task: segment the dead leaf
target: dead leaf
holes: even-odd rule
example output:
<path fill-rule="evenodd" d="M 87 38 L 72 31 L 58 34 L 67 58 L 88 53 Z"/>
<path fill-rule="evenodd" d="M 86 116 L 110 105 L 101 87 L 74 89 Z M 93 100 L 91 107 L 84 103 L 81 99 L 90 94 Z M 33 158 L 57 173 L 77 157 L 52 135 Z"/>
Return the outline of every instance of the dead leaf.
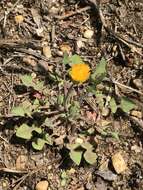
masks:
<path fill-rule="evenodd" d="M 19 170 L 25 170 L 26 169 L 26 165 L 28 160 L 28 157 L 24 155 L 20 155 L 20 157 L 19 155 L 16 161 L 16 169 Z"/>
<path fill-rule="evenodd" d="M 115 174 L 111 171 L 110 170 L 102 171 L 98 170 L 100 171 L 96 171 L 95 174 L 101 177 L 105 180 L 110 181 L 115 181 L 117 179 L 117 175 Z"/>
<path fill-rule="evenodd" d="M 88 111 L 86 111 L 86 116 L 85 114 L 86 120 L 86 122 L 90 124 L 94 124 L 96 122 L 97 118 L 97 114 L 94 110 L 94 112 Z"/>
<path fill-rule="evenodd" d="M 48 181 L 45 180 L 43 181 L 38 182 L 36 186 L 36 190 L 47 190 L 49 185 Z"/>
<path fill-rule="evenodd" d="M 52 56 L 51 50 L 49 46 L 44 46 L 43 49 L 43 55 L 48 58 L 51 58 Z"/>
<path fill-rule="evenodd" d="M 39 14 L 38 10 L 33 8 L 31 8 L 31 12 L 33 19 L 36 24 L 38 28 L 41 28 L 41 16 Z"/>
<path fill-rule="evenodd" d="M 127 166 L 120 152 L 117 153 L 112 156 L 112 163 L 115 170 L 118 174 L 122 173 L 123 172 L 127 169 Z"/>
<path fill-rule="evenodd" d="M 62 135 L 60 136 L 54 140 L 55 144 L 58 145 L 63 145 L 64 143 L 64 139 L 66 135 Z"/>

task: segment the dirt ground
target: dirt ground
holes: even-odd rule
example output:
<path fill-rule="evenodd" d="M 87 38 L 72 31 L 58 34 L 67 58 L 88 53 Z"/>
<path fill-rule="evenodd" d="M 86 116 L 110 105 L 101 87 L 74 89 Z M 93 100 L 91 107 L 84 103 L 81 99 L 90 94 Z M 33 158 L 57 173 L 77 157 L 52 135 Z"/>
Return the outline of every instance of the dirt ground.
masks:
<path fill-rule="evenodd" d="M 48 190 L 143 190 L 143 0 L 46 0 L 4 0 L 0 2 L 0 190 L 34 190 L 38 182 L 44 180 L 48 181 Z M 80 104 L 80 109 L 78 118 L 75 116 L 69 120 L 63 119 L 59 113 L 63 109 L 61 105 L 57 103 L 57 98 L 65 92 L 65 88 L 70 89 L 71 79 L 65 73 L 67 69 L 62 66 L 63 55 L 62 46 L 70 47 L 70 54 L 78 54 L 84 61 L 90 65 L 92 71 L 104 56 L 107 61 L 107 68 L 108 74 L 115 82 L 111 85 L 112 91 L 112 95 L 118 101 L 123 95 L 135 102 L 136 106 L 133 110 L 127 113 L 123 113 L 120 109 L 114 114 L 109 110 L 105 110 L 109 113 L 104 113 L 100 109 L 97 101 L 97 97 L 93 94 L 85 98 L 84 97 L 87 93 L 86 88 L 91 85 L 88 81 L 77 87 L 74 85 L 72 99 Z M 51 129 L 42 126 L 46 132 L 50 134 L 55 139 L 53 145 L 45 145 L 43 149 L 39 151 L 34 150 L 31 145 L 31 141 L 18 139 L 15 134 L 17 128 L 26 118 L 11 117 L 11 109 L 25 100 L 29 100 L 31 96 L 30 92 L 25 90 L 20 84 L 20 76 L 23 74 L 33 75 L 36 79 L 43 81 L 45 86 L 48 91 L 48 110 L 42 107 L 43 111 L 51 113 L 47 116 L 53 123 Z M 83 138 L 93 143 L 96 148 L 97 160 L 96 164 L 91 165 L 82 160 L 78 167 L 69 157 L 68 150 L 66 147 L 67 142 L 72 143 L 76 138 L 80 139 Z M 120 151 L 123 159 L 122 162 L 126 165 L 126 169 L 122 172 L 118 172 L 113 163 L 113 156 Z M 108 81 L 102 82 L 100 89 L 109 89 Z M 33 122 L 37 123 L 41 121 L 41 117 L 36 115 Z M 54 73 L 58 73 L 59 78 L 56 82 L 53 78 Z M 106 135 L 101 132 L 106 128 L 111 135 Z M 108 90 L 104 98 L 106 103 L 110 93 Z M 48 50 L 44 54 L 43 47 L 48 47 Z M 94 131 L 91 135 L 87 135 L 89 131 Z M 35 97 L 39 96 L 42 100 L 41 94 L 36 94 Z M 84 32 L 88 31 L 88 37 Z M 92 30 L 93 36 L 89 35 Z M 61 79 L 67 83 L 61 82 Z M 21 16 L 19 19 L 17 15 Z"/>

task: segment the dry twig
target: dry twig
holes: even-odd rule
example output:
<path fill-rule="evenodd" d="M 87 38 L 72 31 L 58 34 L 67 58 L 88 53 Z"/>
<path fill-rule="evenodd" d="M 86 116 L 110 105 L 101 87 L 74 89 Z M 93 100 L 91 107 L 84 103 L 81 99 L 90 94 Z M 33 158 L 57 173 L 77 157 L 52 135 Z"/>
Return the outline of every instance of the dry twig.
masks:
<path fill-rule="evenodd" d="M 60 16 L 56 16 L 54 17 L 60 20 L 63 20 L 75 15 L 83 12 L 91 9 L 91 7 L 90 6 L 86 6 L 86 7 L 79 9 L 73 12 L 73 11 L 67 14 Z"/>

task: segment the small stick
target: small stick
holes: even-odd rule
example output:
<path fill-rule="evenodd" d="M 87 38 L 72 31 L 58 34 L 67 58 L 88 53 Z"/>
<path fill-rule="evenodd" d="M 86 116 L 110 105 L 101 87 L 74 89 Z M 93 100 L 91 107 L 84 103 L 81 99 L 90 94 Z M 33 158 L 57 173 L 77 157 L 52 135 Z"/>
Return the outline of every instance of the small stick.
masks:
<path fill-rule="evenodd" d="M 21 174 L 25 174 L 29 172 L 27 171 L 23 171 L 14 169 L 6 168 L 0 168 L 0 172 L 10 173 Z"/>
<path fill-rule="evenodd" d="M 117 85 L 125 88 L 137 93 L 141 95 L 143 95 L 143 92 L 142 92 L 138 90 L 128 86 L 120 83 L 114 80 L 112 80 L 113 83 Z"/>
<path fill-rule="evenodd" d="M 91 9 L 91 7 L 90 6 L 86 6 L 86 7 L 79 9 L 74 12 L 71 12 L 67 14 L 60 16 L 56 16 L 54 17 L 60 20 L 63 20 L 75 15 L 83 12 Z"/>

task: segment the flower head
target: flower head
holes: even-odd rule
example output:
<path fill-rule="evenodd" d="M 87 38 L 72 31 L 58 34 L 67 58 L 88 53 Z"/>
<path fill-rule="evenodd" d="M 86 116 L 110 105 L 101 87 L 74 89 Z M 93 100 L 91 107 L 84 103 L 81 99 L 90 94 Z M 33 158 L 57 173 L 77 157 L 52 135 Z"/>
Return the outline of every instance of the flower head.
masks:
<path fill-rule="evenodd" d="M 88 65 L 84 63 L 79 63 L 77 64 L 73 64 L 69 73 L 69 74 L 74 81 L 83 83 L 84 81 L 85 83 L 86 79 L 87 81 L 90 75 L 90 69 L 89 65 Z"/>

